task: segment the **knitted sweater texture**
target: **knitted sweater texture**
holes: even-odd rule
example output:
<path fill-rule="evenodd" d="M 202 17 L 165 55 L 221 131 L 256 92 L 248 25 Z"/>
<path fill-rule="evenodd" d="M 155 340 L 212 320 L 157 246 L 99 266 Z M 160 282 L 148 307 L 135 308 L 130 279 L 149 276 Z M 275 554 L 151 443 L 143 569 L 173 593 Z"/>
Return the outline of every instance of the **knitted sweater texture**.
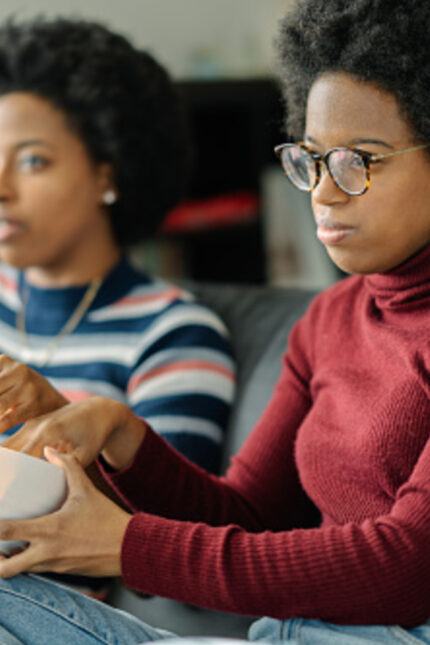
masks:
<path fill-rule="evenodd" d="M 0 265 L 0 351 L 26 363 L 44 376 L 70 401 L 77 401 L 95 395 L 106 396 L 119 401 L 130 407 L 136 415 L 144 417 L 159 434 L 188 458 L 212 472 L 218 472 L 224 431 L 234 391 L 235 371 L 227 330 L 216 315 L 197 302 L 191 294 L 170 283 L 152 277 L 134 268 L 124 256 L 106 277 L 95 299 L 74 331 L 62 338 L 48 363 L 44 364 L 45 351 L 79 304 L 87 287 L 41 288 L 25 283 L 24 275 L 11 267 Z M 106 597 L 107 581 L 102 578 L 49 575 L 73 586 L 100 599 Z M 17 312 L 22 305 L 23 296 L 26 302 L 25 321 L 28 344 L 27 348 L 16 325 Z M 2 436 L 14 433 L 17 428 L 12 428 Z"/>
<path fill-rule="evenodd" d="M 225 327 L 216 315 L 197 302 L 191 294 L 170 283 L 151 277 L 135 268 L 123 257 L 106 277 L 94 301 L 75 330 L 63 337 L 47 365 L 43 361 L 47 349 L 79 303 L 87 287 L 41 288 L 26 284 L 23 274 L 8 266 L 0 265 L 0 351 L 26 363 L 43 375 L 70 401 L 77 401 L 93 395 L 107 396 L 128 405 L 136 415 L 144 417 L 153 428 L 190 459 L 215 473 L 219 469 L 220 448 L 234 390 L 234 364 Z M 16 328 L 16 314 L 24 294 L 28 294 L 25 319 L 29 348 L 24 347 L 22 336 Z"/>
<path fill-rule="evenodd" d="M 123 574 L 127 586 L 210 608 L 282 619 L 299 616 L 350 624 L 401 624 L 408 627 L 427 621 L 430 609 L 430 246 L 402 265 L 385 274 L 348 277 L 317 297 L 290 334 L 288 350 L 283 358 L 283 370 L 268 407 L 224 477 L 217 478 L 190 464 L 153 432 L 147 434 L 133 463 L 122 471 L 106 476 L 137 511 L 129 524 L 122 547 Z M 320 510 L 321 524 L 314 528 L 301 528 L 309 499 Z"/>

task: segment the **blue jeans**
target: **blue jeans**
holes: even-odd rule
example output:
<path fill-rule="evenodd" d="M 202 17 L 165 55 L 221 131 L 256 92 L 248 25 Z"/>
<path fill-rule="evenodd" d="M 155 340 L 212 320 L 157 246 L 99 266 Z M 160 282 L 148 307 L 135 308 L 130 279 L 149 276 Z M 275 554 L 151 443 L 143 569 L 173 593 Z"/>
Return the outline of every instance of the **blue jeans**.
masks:
<path fill-rule="evenodd" d="M 9 580 L 0 580 L 0 645 L 90 645 L 136 645 L 140 643 L 174 637 L 170 632 L 154 628 L 127 614 L 47 580 L 30 574 L 17 576 Z M 282 621 L 263 617 L 252 625 L 249 636 L 251 640 L 260 640 L 273 643 L 295 645 L 430 645 L 430 623 L 408 630 L 395 626 L 343 626 L 299 618 Z"/>
<path fill-rule="evenodd" d="M 143 642 L 162 639 L 173 635 L 166 631 L 154 629 L 132 616 L 53 582 L 31 574 L 17 576 L 8 580 L 0 580 L 0 645 L 136 645 Z"/>
<path fill-rule="evenodd" d="M 430 645 L 430 622 L 422 626 L 407 630 L 395 625 L 354 625 L 350 626 L 333 624 L 317 620 L 297 618 L 282 621 L 268 618 L 263 618 L 252 624 L 249 633 L 250 640 L 260 640 L 272 643 L 287 643 L 291 645 Z"/>

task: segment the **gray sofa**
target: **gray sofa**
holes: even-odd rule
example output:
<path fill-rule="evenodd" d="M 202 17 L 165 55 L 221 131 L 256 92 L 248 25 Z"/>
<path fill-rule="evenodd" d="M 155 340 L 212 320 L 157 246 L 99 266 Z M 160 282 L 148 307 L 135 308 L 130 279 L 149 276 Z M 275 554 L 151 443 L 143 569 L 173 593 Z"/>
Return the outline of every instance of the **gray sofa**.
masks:
<path fill-rule="evenodd" d="M 304 312 L 315 293 L 308 291 L 255 286 L 204 284 L 194 284 L 185 285 L 202 301 L 219 314 L 229 328 L 238 368 L 238 388 L 226 435 L 223 469 L 227 467 L 230 456 L 236 452 L 256 422 L 267 402 L 281 369 L 281 357 L 285 350 L 287 337 L 292 325 Z M 151 625 L 162 627 L 180 635 L 198 635 L 243 638 L 253 618 L 206 610 L 158 597 L 146 598 L 126 589 L 118 580 L 109 601 L 115 606 L 130 612 Z"/>

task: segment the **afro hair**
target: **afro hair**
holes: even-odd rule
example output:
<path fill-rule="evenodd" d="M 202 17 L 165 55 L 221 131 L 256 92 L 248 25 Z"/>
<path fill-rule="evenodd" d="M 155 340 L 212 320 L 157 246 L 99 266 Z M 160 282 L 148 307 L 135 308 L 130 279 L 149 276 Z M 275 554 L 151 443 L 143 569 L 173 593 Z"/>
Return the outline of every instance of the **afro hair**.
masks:
<path fill-rule="evenodd" d="M 287 109 L 287 132 L 293 139 L 302 138 L 304 131 L 307 96 L 312 85 L 319 76 L 327 72 L 345 72 L 362 81 L 372 82 L 395 96 L 402 114 L 414 131 L 418 142 L 430 142 L 430 3 L 417 0 L 297 0 L 293 10 L 288 13 L 281 23 L 277 44 L 279 55 L 279 72 Z"/>
<path fill-rule="evenodd" d="M 109 208 L 112 228 L 117 244 L 125 246 L 146 238 L 156 231 L 167 211 L 181 199 L 185 191 L 190 167 L 190 143 L 183 109 L 174 85 L 164 68 L 149 54 L 136 48 L 124 37 L 111 31 L 100 24 L 81 20 L 61 19 L 50 20 L 40 17 L 20 23 L 10 19 L 0 26 L 0 95 L 16 91 L 26 91 L 46 99 L 64 112 L 68 122 L 85 143 L 90 157 L 96 162 L 109 162 L 113 168 L 115 183 L 119 193 L 119 200 Z"/>

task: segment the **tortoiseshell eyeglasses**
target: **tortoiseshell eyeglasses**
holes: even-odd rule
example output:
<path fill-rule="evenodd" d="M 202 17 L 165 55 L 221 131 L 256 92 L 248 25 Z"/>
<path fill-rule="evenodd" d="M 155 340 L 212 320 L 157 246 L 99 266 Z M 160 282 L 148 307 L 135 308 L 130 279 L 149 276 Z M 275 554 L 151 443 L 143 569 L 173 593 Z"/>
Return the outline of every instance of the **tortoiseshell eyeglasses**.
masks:
<path fill-rule="evenodd" d="M 355 196 L 361 195 L 367 191 L 370 185 L 370 165 L 386 158 L 422 149 L 430 144 L 423 144 L 396 151 L 380 154 L 372 154 L 354 147 L 335 147 L 329 150 L 323 155 L 317 153 L 311 149 L 304 143 L 299 143 L 287 143 L 276 146 L 274 150 L 280 159 L 285 174 L 294 186 L 303 191 L 311 192 L 318 184 L 321 177 L 321 167 L 323 163 L 335 184 L 348 195 Z"/>

